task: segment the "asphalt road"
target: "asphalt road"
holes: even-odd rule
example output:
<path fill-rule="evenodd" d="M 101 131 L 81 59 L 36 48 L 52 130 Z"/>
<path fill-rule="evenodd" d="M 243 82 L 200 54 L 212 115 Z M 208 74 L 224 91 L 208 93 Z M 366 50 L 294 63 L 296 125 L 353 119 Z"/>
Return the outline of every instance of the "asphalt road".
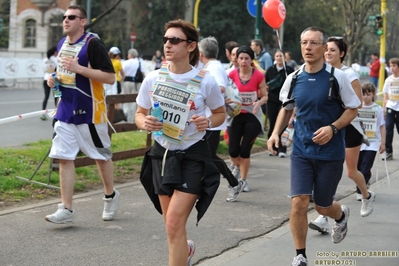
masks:
<path fill-rule="evenodd" d="M 0 124 L 0 130 L 1 134 L 0 143 L 1 148 L 19 147 L 26 143 L 39 141 L 40 140 L 51 139 L 52 135 L 52 120 L 42 121 L 38 116 L 29 118 L 22 119 L 4 124 Z M 44 96 L 44 91 L 40 86 L 42 84 L 37 84 L 35 89 L 0 89 L 0 119 L 27 113 L 38 111 L 42 110 L 42 103 Z M 47 105 L 47 109 L 54 109 L 54 102 L 51 95 Z"/>

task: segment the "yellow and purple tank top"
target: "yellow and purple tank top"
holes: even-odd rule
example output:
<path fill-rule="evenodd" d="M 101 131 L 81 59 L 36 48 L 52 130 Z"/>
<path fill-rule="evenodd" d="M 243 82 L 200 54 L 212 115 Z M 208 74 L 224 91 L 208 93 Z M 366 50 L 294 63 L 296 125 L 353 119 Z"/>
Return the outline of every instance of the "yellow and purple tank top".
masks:
<path fill-rule="evenodd" d="M 90 40 L 97 37 L 96 35 L 88 32 L 85 32 L 77 42 L 70 44 L 66 38 L 61 39 L 57 47 L 58 52 L 57 77 L 60 83 L 60 89 L 62 92 L 62 98 L 58 105 L 55 118 L 61 121 L 78 125 L 79 124 L 98 124 L 107 122 L 107 118 L 105 98 L 103 83 L 93 80 L 76 73 L 73 73 L 64 69 L 61 63 L 61 58 L 71 56 L 78 59 L 79 65 L 91 68 L 88 56 L 87 48 Z"/>

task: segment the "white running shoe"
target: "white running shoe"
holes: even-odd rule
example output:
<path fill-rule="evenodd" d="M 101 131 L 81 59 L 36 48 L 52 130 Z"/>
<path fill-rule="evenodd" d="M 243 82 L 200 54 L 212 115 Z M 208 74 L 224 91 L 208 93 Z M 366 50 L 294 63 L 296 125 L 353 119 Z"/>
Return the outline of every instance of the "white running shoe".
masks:
<path fill-rule="evenodd" d="M 195 252 L 195 245 L 194 241 L 190 240 L 187 240 L 188 248 L 188 255 L 187 266 L 192 266 L 191 260 Z"/>
<path fill-rule="evenodd" d="M 375 201 L 375 197 L 376 197 L 375 193 L 371 191 L 369 191 L 370 195 L 371 195 L 370 199 L 361 199 L 362 203 L 362 204 L 361 208 L 360 213 L 362 217 L 366 217 L 370 215 L 373 211 L 373 202 Z"/>
<path fill-rule="evenodd" d="M 74 210 L 70 211 L 71 210 L 66 209 L 64 204 L 58 204 L 58 210 L 54 213 L 50 215 L 47 215 L 45 218 L 46 221 L 58 224 L 64 224 L 68 222 L 73 222 L 75 217 L 75 212 Z"/>
<path fill-rule="evenodd" d="M 240 170 L 238 166 L 233 166 L 233 168 L 232 173 L 234 177 L 238 180 L 240 180 L 241 176 L 240 174 Z"/>
<path fill-rule="evenodd" d="M 115 194 L 113 198 L 103 198 L 104 204 L 104 208 L 103 212 L 102 217 L 104 221 L 108 221 L 113 220 L 117 212 L 119 203 L 120 193 L 116 190 L 114 189 Z"/>
<path fill-rule="evenodd" d="M 229 186 L 229 194 L 227 198 L 226 199 L 227 202 L 232 202 L 236 201 L 239 197 L 241 192 L 242 192 L 243 187 L 243 183 L 241 179 L 238 183 L 238 185 L 234 187 Z"/>
<path fill-rule="evenodd" d="M 286 158 L 287 156 L 288 155 L 284 152 L 279 152 L 278 155 L 280 158 Z"/>
<path fill-rule="evenodd" d="M 361 201 L 363 198 L 362 194 L 360 193 L 356 193 L 356 199 L 357 201 Z"/>
<path fill-rule="evenodd" d="M 293 261 L 291 265 L 294 266 L 306 266 L 308 265 L 308 261 L 307 258 L 303 257 L 303 255 L 301 254 L 297 255 L 299 256 L 294 257 Z"/>
<path fill-rule="evenodd" d="M 342 210 L 345 214 L 345 216 L 344 220 L 340 223 L 338 223 L 334 221 L 334 224 L 332 228 L 332 232 L 331 236 L 333 243 L 335 243 L 336 244 L 341 242 L 346 236 L 348 230 L 347 223 L 348 225 L 348 220 L 350 213 L 350 211 L 348 207 L 344 205 L 340 205 Z"/>
<path fill-rule="evenodd" d="M 329 230 L 329 226 L 327 217 L 322 215 L 319 215 L 315 220 L 311 220 L 308 225 L 309 228 L 315 230 L 316 230 L 323 234 L 328 234 Z"/>
<path fill-rule="evenodd" d="M 243 181 L 243 186 L 242 191 L 245 192 L 249 192 L 250 191 L 249 189 L 248 182 L 246 180 L 242 180 L 241 178 L 242 183 Z"/>

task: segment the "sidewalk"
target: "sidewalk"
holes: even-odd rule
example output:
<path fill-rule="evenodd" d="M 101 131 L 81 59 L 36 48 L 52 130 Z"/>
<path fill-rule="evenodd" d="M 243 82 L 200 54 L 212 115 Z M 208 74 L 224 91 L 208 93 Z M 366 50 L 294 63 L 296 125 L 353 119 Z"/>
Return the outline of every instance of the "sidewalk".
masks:
<path fill-rule="evenodd" d="M 398 209 L 399 197 L 399 174 L 397 170 L 390 178 L 390 183 L 386 178 L 372 185 L 370 189 L 376 192 L 377 197 L 374 206 L 374 212 L 368 217 L 360 217 L 360 205 L 355 199 L 354 194 L 342 199 L 340 203 L 348 206 L 351 210 L 348 225 L 348 233 L 345 239 L 339 244 L 332 243 L 330 235 L 323 235 L 313 230 L 308 229 L 307 246 L 308 265 L 350 265 L 373 266 L 379 265 L 390 266 L 399 266 L 399 244 L 398 240 L 399 230 L 399 213 Z M 200 266 L 236 266 L 249 265 L 253 266 L 276 265 L 290 265 L 295 254 L 295 250 L 288 222 L 283 226 L 270 233 L 249 241 L 244 241 L 236 248 L 231 249 L 219 256 L 199 263 Z M 308 216 L 309 220 L 315 219 L 318 215 L 316 211 L 311 211 Z M 333 222 L 329 218 L 330 232 Z"/>

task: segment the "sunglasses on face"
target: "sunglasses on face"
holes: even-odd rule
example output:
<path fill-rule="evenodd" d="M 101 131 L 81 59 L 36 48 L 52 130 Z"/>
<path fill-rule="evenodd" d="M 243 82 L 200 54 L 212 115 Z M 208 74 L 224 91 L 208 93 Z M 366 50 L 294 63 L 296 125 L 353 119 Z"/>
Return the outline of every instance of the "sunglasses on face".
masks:
<path fill-rule="evenodd" d="M 176 37 L 167 38 L 169 37 L 163 37 L 163 39 L 162 39 L 164 44 L 166 44 L 168 40 L 170 43 L 171 44 L 175 45 L 180 43 L 181 42 L 185 41 L 189 43 L 194 42 L 191 40 L 187 40 Z"/>
<path fill-rule="evenodd" d="M 65 16 L 64 14 L 63 19 L 64 21 L 67 17 L 69 21 L 70 19 L 71 21 L 76 19 L 77 17 L 82 19 L 84 17 L 82 17 L 75 15 L 71 15 Z"/>

